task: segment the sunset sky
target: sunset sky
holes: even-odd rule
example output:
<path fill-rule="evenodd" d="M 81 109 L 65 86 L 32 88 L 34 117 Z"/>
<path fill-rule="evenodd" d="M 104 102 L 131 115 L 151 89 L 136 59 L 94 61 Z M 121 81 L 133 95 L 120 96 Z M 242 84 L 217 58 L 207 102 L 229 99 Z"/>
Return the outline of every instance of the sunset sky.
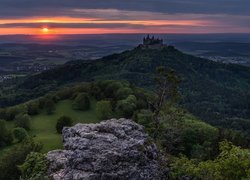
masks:
<path fill-rule="evenodd" d="M 0 0 L 0 35 L 15 34 L 91 34 L 114 33 L 250 33 L 250 0 L 40 0 Z"/>

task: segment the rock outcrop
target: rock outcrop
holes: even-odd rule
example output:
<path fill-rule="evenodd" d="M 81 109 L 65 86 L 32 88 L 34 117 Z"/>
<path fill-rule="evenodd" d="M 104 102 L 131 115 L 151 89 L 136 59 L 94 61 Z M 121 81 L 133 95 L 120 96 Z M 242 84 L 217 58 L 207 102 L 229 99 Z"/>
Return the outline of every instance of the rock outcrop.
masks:
<path fill-rule="evenodd" d="M 155 145 L 151 141 L 148 135 L 144 132 L 143 127 L 130 120 L 124 119 L 112 119 L 98 124 L 78 124 L 73 127 L 63 129 L 63 137 L 65 150 L 57 150 L 49 152 L 47 156 L 49 163 L 50 163 L 48 172 L 50 179 L 61 180 L 117 180 L 135 180 L 140 179 L 153 180 L 168 179 L 168 172 L 167 168 L 163 168 L 161 164 L 161 157 Z"/>

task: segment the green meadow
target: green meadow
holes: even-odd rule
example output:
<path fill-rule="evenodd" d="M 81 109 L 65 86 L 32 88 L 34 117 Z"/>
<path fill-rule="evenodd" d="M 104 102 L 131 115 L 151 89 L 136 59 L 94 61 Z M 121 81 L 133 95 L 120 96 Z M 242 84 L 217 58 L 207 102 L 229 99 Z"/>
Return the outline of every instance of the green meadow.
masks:
<path fill-rule="evenodd" d="M 31 130 L 29 131 L 30 135 L 34 137 L 34 139 L 42 143 L 43 147 L 42 152 L 47 152 L 51 150 L 62 148 L 62 136 L 56 132 L 56 125 L 58 118 L 65 115 L 66 116 L 71 117 L 74 123 L 74 124 L 81 123 L 94 123 L 99 122 L 95 112 L 95 105 L 96 103 L 93 99 L 91 102 L 91 107 L 89 110 L 85 111 L 81 111 L 73 110 L 72 107 L 72 100 L 64 100 L 64 101 L 57 102 L 55 111 L 52 115 L 48 115 L 45 111 L 41 112 L 39 115 L 31 116 Z M 14 123 L 12 122 L 8 122 L 7 125 L 9 128 L 14 127 Z M 2 149 L 2 152 L 6 150 L 7 150 L 7 146 L 6 148 Z M 1 155 L 1 150 L 0 153 Z"/>
<path fill-rule="evenodd" d="M 65 100 L 57 103 L 55 112 L 51 115 L 49 115 L 45 112 L 40 113 L 39 115 L 33 116 L 32 115 L 31 124 L 31 132 L 30 130 L 31 135 L 33 135 L 36 140 L 42 143 L 43 143 L 43 147 L 42 151 L 47 152 L 54 149 L 62 148 L 62 139 L 61 135 L 56 132 L 56 128 L 57 119 L 64 115 L 70 117 L 71 117 L 74 122 L 74 124 L 81 123 L 93 123 L 98 122 L 95 111 L 95 101 L 91 100 L 91 106 L 90 110 L 86 111 L 81 111 L 73 110 L 72 107 L 72 101 L 70 100 Z"/>

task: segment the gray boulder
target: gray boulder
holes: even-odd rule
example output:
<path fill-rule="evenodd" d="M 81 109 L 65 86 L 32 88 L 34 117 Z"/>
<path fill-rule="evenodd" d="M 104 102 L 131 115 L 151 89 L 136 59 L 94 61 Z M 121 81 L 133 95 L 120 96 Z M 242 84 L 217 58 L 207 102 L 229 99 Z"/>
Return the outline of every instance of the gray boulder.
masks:
<path fill-rule="evenodd" d="M 140 180 L 138 179 L 153 180 L 168 179 L 168 170 L 165 163 L 162 163 L 162 159 L 155 145 L 144 131 L 142 126 L 135 123 L 134 121 L 125 119 L 112 119 L 98 124 L 78 124 L 73 127 L 63 129 L 63 138 L 65 150 L 57 150 L 49 152 L 47 156 L 49 163 L 50 163 L 48 173 L 50 178 L 56 180 L 126 180 Z"/>

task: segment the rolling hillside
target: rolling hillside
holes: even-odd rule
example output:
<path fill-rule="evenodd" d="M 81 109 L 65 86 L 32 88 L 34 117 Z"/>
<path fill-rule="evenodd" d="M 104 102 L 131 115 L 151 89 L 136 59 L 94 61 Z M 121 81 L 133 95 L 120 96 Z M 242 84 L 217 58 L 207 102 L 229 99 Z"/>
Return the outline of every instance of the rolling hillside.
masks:
<path fill-rule="evenodd" d="M 17 102 L 22 102 L 27 100 L 44 94 L 49 91 L 69 83 L 84 81 L 91 81 L 99 79 L 124 79 L 135 85 L 150 88 L 154 86 L 153 81 L 155 68 L 159 66 L 163 66 L 174 69 L 182 78 L 182 83 L 180 87 L 180 91 L 182 95 L 182 100 L 180 103 L 192 113 L 197 116 L 215 125 L 220 125 L 231 128 L 249 131 L 250 103 L 250 68 L 237 65 L 219 63 L 196 57 L 182 53 L 170 45 L 160 50 L 144 49 L 138 48 L 118 54 L 107 56 L 95 61 L 76 61 L 67 63 L 59 68 L 48 71 L 29 77 L 22 82 L 11 88 L 6 91 L 6 96 L 0 99 L 0 105 L 7 105 L 12 104 L 13 99 Z"/>

